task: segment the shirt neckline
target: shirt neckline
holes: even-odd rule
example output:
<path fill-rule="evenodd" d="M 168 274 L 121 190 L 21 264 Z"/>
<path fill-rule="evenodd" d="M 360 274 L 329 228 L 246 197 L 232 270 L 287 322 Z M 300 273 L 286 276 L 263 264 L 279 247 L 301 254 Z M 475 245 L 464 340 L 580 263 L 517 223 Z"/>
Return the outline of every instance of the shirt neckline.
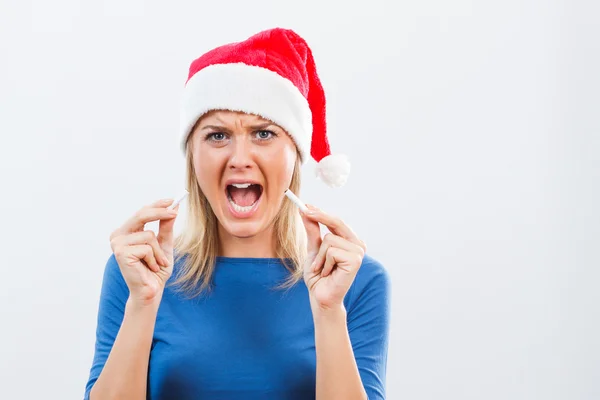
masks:
<path fill-rule="evenodd" d="M 231 264 L 247 263 L 258 264 L 271 264 L 275 263 L 282 264 L 281 259 L 277 258 L 264 258 L 242 257 L 231 257 L 217 256 L 216 261 L 220 263 Z"/>

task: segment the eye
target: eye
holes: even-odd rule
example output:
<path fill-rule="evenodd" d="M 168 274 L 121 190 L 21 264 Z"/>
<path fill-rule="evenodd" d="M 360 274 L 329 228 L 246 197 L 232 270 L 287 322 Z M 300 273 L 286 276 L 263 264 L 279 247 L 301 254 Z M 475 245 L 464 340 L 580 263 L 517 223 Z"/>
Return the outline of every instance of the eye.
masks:
<path fill-rule="evenodd" d="M 261 130 L 256 132 L 257 138 L 261 140 L 269 140 L 277 136 L 274 132 L 267 130 Z"/>
<path fill-rule="evenodd" d="M 218 142 L 219 141 L 224 141 L 222 140 L 226 139 L 226 135 L 224 133 L 220 132 L 213 132 L 215 133 L 211 133 L 206 136 L 206 140 Z"/>

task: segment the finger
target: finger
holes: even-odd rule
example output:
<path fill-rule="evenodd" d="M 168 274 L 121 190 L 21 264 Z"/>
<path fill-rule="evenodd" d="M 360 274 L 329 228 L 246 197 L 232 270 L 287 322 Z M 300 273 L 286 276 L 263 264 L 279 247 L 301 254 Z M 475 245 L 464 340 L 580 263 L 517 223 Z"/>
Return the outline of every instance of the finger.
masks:
<path fill-rule="evenodd" d="M 151 246 L 147 245 L 142 245 L 145 249 L 145 255 L 142 260 L 143 261 L 144 261 L 149 268 L 154 272 L 158 272 L 160 271 L 160 267 L 158 264 L 155 256 Z"/>
<path fill-rule="evenodd" d="M 138 232 L 122 236 L 118 240 L 119 244 L 127 246 L 146 244 L 150 246 L 153 250 L 154 256 L 158 263 L 165 267 L 169 265 L 169 261 L 160 246 L 156 236 L 154 232 L 150 230 L 145 230 L 147 231 Z"/>
<path fill-rule="evenodd" d="M 126 221 L 121 230 L 127 233 L 138 231 L 143 228 L 146 223 L 152 222 L 158 220 L 164 220 L 173 219 L 177 214 L 177 210 L 167 210 L 166 207 L 156 207 L 146 206 L 136 212 L 130 219 Z"/>
<path fill-rule="evenodd" d="M 174 242 L 173 233 L 174 225 L 176 220 L 176 216 L 173 218 L 160 220 L 159 225 L 159 230 L 158 234 L 157 239 L 158 244 L 163 251 L 166 256 L 169 264 L 173 262 L 173 252 Z M 179 208 L 178 204 L 173 210 L 176 214 Z"/>
<path fill-rule="evenodd" d="M 334 235 L 328 232 L 324 237 L 322 241 L 321 245 L 312 265 L 312 271 L 315 272 L 319 271 L 323 267 L 328 249 L 331 245 L 330 236 Z"/>
<path fill-rule="evenodd" d="M 111 242 L 116 236 L 125 235 L 133 231 L 139 230 L 140 229 L 130 229 L 133 222 L 133 217 L 132 217 L 123 224 L 123 225 L 111 233 L 110 238 Z M 169 205 L 173 203 L 173 199 L 162 199 L 152 203 L 148 205 L 144 206 L 144 208 L 165 208 L 169 206 Z"/>
<path fill-rule="evenodd" d="M 366 243 L 362 240 L 359 239 L 359 243 L 358 245 L 362 248 L 363 252 L 363 256 L 365 253 L 366 255 L 367 249 Z"/>
<path fill-rule="evenodd" d="M 364 256 L 364 251 L 362 247 L 357 244 L 350 241 L 342 237 L 332 234 L 327 233 L 322 241 L 327 241 L 330 247 L 334 247 L 338 248 L 354 253 Z"/>
<path fill-rule="evenodd" d="M 148 207 L 153 208 L 167 207 L 174 202 L 174 199 L 168 198 L 166 199 L 161 199 L 147 205 Z"/>
<path fill-rule="evenodd" d="M 307 205 L 309 211 L 305 213 L 309 220 L 314 221 L 321 223 L 327 227 L 331 232 L 348 240 L 360 246 L 360 240 L 350 227 L 348 227 L 339 217 L 334 217 L 315 207 L 311 205 Z"/>
<path fill-rule="evenodd" d="M 148 268 L 154 272 L 160 271 L 160 268 L 156 261 L 152 248 L 148 245 L 142 244 L 144 245 L 135 245 L 129 247 L 130 253 L 135 257 L 144 262 Z"/>
<path fill-rule="evenodd" d="M 323 270 L 321 274 L 322 277 L 327 277 L 332 271 L 336 265 L 336 264 L 340 262 L 344 259 L 344 255 L 350 254 L 346 251 L 335 247 L 329 247 L 327 251 L 324 265 Z"/>
<path fill-rule="evenodd" d="M 317 253 L 321 245 L 321 233 L 319 224 L 315 221 L 309 219 L 302 213 L 300 213 L 307 235 L 308 256 L 311 257 Z"/>

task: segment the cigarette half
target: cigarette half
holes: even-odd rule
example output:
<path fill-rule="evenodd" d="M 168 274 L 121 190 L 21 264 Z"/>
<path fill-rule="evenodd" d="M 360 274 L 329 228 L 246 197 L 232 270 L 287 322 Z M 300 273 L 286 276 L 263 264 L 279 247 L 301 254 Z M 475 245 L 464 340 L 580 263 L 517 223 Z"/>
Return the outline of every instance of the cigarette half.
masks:
<path fill-rule="evenodd" d="M 176 201 L 174 203 L 167 207 L 167 209 L 171 210 L 175 208 L 180 202 L 184 200 L 189 193 L 187 190 L 186 190 L 184 194 Z"/>
<path fill-rule="evenodd" d="M 289 189 L 284 192 L 284 194 L 295 204 L 305 213 L 308 209 L 304 203 L 290 190 Z"/>

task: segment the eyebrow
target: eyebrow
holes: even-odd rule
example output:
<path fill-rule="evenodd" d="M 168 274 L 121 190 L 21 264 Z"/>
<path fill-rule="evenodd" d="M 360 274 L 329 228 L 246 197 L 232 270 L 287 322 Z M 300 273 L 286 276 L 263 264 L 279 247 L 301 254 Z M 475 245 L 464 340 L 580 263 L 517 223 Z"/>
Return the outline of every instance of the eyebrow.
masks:
<path fill-rule="evenodd" d="M 223 126 L 217 125 L 207 125 L 203 127 L 202 126 L 201 130 L 209 130 L 207 129 L 218 131 L 230 132 L 231 131 L 227 128 Z M 255 130 L 259 130 L 264 129 L 271 126 L 275 126 L 274 124 L 270 122 L 265 122 L 267 123 L 263 123 L 255 125 L 250 126 L 250 129 Z"/>

